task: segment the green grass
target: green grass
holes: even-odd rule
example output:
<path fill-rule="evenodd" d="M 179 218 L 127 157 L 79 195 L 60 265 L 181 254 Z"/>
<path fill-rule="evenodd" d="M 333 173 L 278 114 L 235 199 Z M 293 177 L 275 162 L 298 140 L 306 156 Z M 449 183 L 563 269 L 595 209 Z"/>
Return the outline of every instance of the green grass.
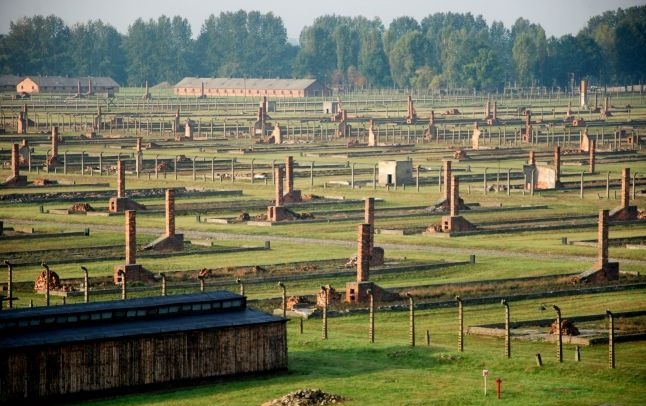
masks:
<path fill-rule="evenodd" d="M 607 345 L 581 347 L 581 363 L 574 362 L 574 347 L 565 344 L 563 364 L 556 363 L 554 343 L 512 341 L 512 359 L 504 358 L 504 340 L 466 335 L 464 353 L 457 352 L 457 313 L 455 309 L 416 311 L 416 348 L 408 347 L 408 312 L 376 313 L 376 343 L 368 343 L 367 315 L 330 318 L 329 323 L 329 340 L 321 340 L 321 319 L 305 320 L 303 336 L 298 333 L 298 323 L 290 321 L 288 325 L 289 373 L 238 379 L 190 388 L 146 393 L 90 402 L 95 405 L 141 404 L 146 405 L 255 405 L 304 387 L 316 387 L 348 398 L 347 405 L 474 405 L 489 404 L 528 405 L 598 405 L 604 403 L 620 405 L 642 405 L 645 398 L 646 365 L 641 361 L 646 359 L 646 346 L 639 342 L 617 344 L 616 370 L 607 368 Z M 615 311 L 644 309 L 644 290 L 639 291 L 559 298 L 557 302 L 563 311 L 563 315 L 604 313 L 606 306 Z M 504 309 L 499 305 L 465 306 L 465 325 L 503 321 Z M 539 313 L 536 309 L 541 300 L 511 303 L 512 321 L 517 320 L 553 317 L 552 312 Z M 483 393 L 482 369 L 490 370 L 487 398 Z M 496 400 L 494 379 L 502 378 L 502 400 Z M 541 368 L 535 366 L 535 353 L 541 353 L 545 365 Z M 431 347 L 425 345 L 425 330 L 431 331 Z"/>

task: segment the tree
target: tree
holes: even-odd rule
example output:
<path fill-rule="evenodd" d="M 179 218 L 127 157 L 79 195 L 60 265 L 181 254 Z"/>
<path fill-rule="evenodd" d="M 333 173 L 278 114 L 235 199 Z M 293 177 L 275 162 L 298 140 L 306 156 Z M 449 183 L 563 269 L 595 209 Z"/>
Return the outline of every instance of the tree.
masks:
<path fill-rule="evenodd" d="M 69 57 L 71 64 L 71 69 L 77 76 L 106 76 L 111 77 L 119 83 L 125 83 L 126 79 L 125 70 L 126 61 L 125 56 L 121 48 L 122 44 L 122 38 L 115 28 L 105 24 L 100 20 L 94 21 L 90 20 L 86 23 L 76 24 L 70 29 L 70 38 Z"/>
<path fill-rule="evenodd" d="M 547 43 L 544 30 L 540 25 L 532 24 L 526 20 L 519 18 L 512 28 L 511 35 L 513 43 L 512 52 L 512 58 L 515 65 L 518 82 L 524 85 L 532 84 L 534 80 L 541 78 L 543 65 L 546 55 L 546 51 Z"/>
<path fill-rule="evenodd" d="M 413 85 L 414 78 L 417 71 L 422 65 L 422 57 L 420 52 L 423 48 L 423 37 L 419 31 L 412 31 L 403 35 L 393 46 L 389 59 L 391 76 L 393 81 L 401 88 L 405 88 Z"/>
<path fill-rule="evenodd" d="M 67 56 L 70 33 L 69 29 L 60 18 L 53 15 L 47 16 L 37 15 L 33 17 L 26 17 L 10 23 L 10 29 L 8 34 L 4 39 L 7 56 L 5 60 L 9 67 L 8 71 L 19 74 L 33 74 L 66 75 L 70 69 Z"/>

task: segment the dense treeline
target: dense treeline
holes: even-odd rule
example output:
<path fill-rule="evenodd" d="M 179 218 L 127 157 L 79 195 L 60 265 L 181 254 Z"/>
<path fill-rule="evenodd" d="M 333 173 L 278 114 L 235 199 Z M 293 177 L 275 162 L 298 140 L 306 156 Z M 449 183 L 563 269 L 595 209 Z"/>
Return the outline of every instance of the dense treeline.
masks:
<path fill-rule="evenodd" d="M 396 18 L 386 28 L 380 20 L 332 15 L 319 17 L 301 32 L 299 47 L 290 44 L 281 18 L 271 13 L 236 11 L 209 15 L 195 39 L 186 18 L 163 16 L 145 21 L 140 18 L 130 25 L 125 36 L 100 20 L 68 26 L 57 16 L 34 16 L 12 22 L 8 34 L 0 36 L 0 73 L 86 76 L 111 76 L 120 83 L 139 87 L 146 80 L 152 83 L 167 81 L 172 84 L 185 76 L 256 77 L 316 77 L 332 87 L 353 88 L 395 86 L 403 88 L 436 89 L 451 87 L 485 90 L 500 88 L 505 84 L 557 86 L 567 87 L 572 79 L 588 78 L 592 83 L 601 84 L 636 82 L 643 81 L 646 68 L 646 5 L 606 12 L 592 18 L 576 36 L 547 37 L 541 26 L 520 17 L 510 29 L 495 20 L 490 26 L 481 16 L 453 13 L 436 13 L 418 21 L 410 17 Z"/>

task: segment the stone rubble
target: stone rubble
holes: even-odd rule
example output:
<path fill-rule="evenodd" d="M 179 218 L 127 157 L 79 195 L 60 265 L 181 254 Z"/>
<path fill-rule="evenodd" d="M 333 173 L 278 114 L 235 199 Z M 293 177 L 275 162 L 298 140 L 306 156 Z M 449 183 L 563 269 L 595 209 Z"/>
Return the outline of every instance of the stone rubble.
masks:
<path fill-rule="evenodd" d="M 324 392 L 320 389 L 311 389 L 307 388 L 292 392 L 278 399 L 275 399 L 264 403 L 260 406 L 317 406 L 330 405 L 340 403 L 345 400 L 342 396 L 334 394 L 329 394 Z"/>

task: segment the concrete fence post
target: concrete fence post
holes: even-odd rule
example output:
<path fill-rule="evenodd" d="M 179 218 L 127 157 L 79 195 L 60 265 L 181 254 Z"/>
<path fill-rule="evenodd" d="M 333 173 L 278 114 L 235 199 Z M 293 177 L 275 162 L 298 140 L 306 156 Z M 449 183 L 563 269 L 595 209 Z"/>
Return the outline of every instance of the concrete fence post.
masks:
<path fill-rule="evenodd" d="M 373 293 L 371 289 L 367 289 L 367 293 L 369 297 L 369 339 L 370 343 L 374 343 L 375 336 L 374 335 L 375 331 L 374 330 L 374 298 Z"/>
<path fill-rule="evenodd" d="M 283 282 L 278 282 L 278 286 L 281 288 L 282 296 L 282 302 L 281 306 L 282 312 L 282 317 L 286 319 L 287 296 L 286 298 L 286 288 Z"/>
<path fill-rule="evenodd" d="M 41 266 L 45 269 L 46 276 L 45 287 L 45 306 L 50 306 L 50 280 L 51 276 L 49 267 L 48 266 L 45 262 L 42 262 Z"/>
<path fill-rule="evenodd" d="M 4 261 L 8 268 L 8 283 L 7 287 L 8 307 L 9 309 L 13 308 L 13 297 L 12 293 L 13 279 L 13 267 L 11 263 L 7 260 Z"/>
<path fill-rule="evenodd" d="M 409 299 L 409 343 L 411 347 L 415 347 L 415 321 L 414 304 L 414 300 L 413 296 L 409 293 L 406 294 Z"/>
<path fill-rule="evenodd" d="M 464 349 L 464 338 L 463 305 L 463 301 L 460 296 L 456 296 L 455 298 L 457 302 L 458 306 L 458 351 L 463 353 Z"/>
<path fill-rule="evenodd" d="M 327 338 L 328 340 L 328 323 L 327 312 L 329 296 L 328 297 L 329 293 L 325 286 L 321 286 L 321 290 L 323 291 L 324 296 L 324 300 L 322 312 L 322 339 L 326 340 Z"/>
<path fill-rule="evenodd" d="M 507 358 L 511 358 L 511 351 L 510 328 L 510 311 L 508 302 L 504 299 L 500 302 L 505 308 L 505 355 Z"/>
<path fill-rule="evenodd" d="M 85 266 L 81 266 L 82 271 L 83 269 L 84 279 L 84 303 L 89 303 L 89 275 L 88 270 Z"/>
<path fill-rule="evenodd" d="M 563 348 L 562 336 L 561 321 L 561 311 L 559 307 L 555 305 L 551 305 L 555 311 L 557 316 L 556 320 L 557 326 L 557 333 L 558 335 L 556 353 L 558 362 L 562 363 L 563 361 L 563 356 L 562 352 Z"/>
<path fill-rule="evenodd" d="M 606 310 L 606 314 L 608 317 L 608 344 L 609 368 L 614 369 L 615 367 L 615 355 L 614 332 L 614 315 L 610 310 Z"/>

